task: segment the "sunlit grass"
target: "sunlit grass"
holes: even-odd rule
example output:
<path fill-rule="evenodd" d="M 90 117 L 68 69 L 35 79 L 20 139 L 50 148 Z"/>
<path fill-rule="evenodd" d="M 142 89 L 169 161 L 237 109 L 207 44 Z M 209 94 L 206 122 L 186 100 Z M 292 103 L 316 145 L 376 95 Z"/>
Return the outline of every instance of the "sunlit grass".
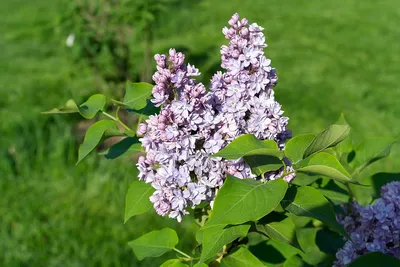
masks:
<path fill-rule="evenodd" d="M 168 226 L 175 228 L 185 236 L 179 246 L 187 245 L 184 250 L 188 252 L 196 245 L 187 241 L 193 239 L 186 227 L 192 223 L 180 225 L 171 220 L 150 214 L 140 216 L 123 225 L 125 191 L 136 175 L 134 162 L 127 158 L 115 161 L 108 161 L 92 155 L 81 164 L 75 167 L 78 140 L 70 128 L 80 122 L 76 116 L 51 117 L 40 115 L 40 111 L 55 107 L 73 97 L 79 102 L 97 90 L 90 69 L 73 61 L 62 40 L 56 34 L 55 23 L 58 11 L 51 1 L 0 1 L 0 117 L 0 188 L 2 204 L 0 208 L 0 266 L 158 266 L 159 261 L 149 260 L 139 264 L 126 243 L 152 229 Z M 200 67 L 206 80 L 219 67 L 219 48 L 225 41 L 220 30 L 235 11 L 265 27 L 269 46 L 265 52 L 278 70 L 279 82 L 275 95 L 290 119 L 290 127 L 295 133 L 316 132 L 334 122 L 343 111 L 360 136 L 400 136 L 399 76 L 400 70 L 400 46 L 398 42 L 400 12 L 396 0 L 370 1 L 342 0 L 333 2 L 325 1 L 242 1 L 238 0 L 222 1 L 199 1 L 195 9 L 175 11 L 173 16 L 162 16 L 160 26 L 155 29 L 154 53 L 165 53 L 169 47 L 186 48 L 189 59 Z M 389 171 L 400 171 L 400 146 L 396 145 L 390 157 L 374 168 Z"/>

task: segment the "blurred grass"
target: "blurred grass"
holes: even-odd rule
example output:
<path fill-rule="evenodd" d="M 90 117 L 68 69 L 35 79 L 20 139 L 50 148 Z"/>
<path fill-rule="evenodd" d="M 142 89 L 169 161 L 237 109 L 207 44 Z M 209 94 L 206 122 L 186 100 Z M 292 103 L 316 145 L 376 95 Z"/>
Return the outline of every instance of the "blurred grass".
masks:
<path fill-rule="evenodd" d="M 171 220 L 158 217 L 152 213 L 140 216 L 123 225 L 124 195 L 136 172 L 132 161 L 126 158 L 114 161 L 103 160 L 94 155 L 75 167 L 77 145 L 70 127 L 79 121 L 75 116 L 52 117 L 40 115 L 41 111 L 60 105 L 73 96 L 79 103 L 88 95 L 95 92 L 93 76 L 88 68 L 72 61 L 63 41 L 54 34 L 58 11 L 51 1 L 0 1 L 0 133 L 0 187 L 1 191 L 0 220 L 0 266 L 158 266 L 159 260 L 149 260 L 138 263 L 126 243 L 152 229 L 168 226 L 176 229 L 184 235 L 182 244 L 187 252 L 194 248 L 188 228 L 193 226 L 190 222 L 180 225 Z M 219 66 L 219 46 L 226 43 L 220 30 L 233 13 L 237 12 L 264 27 L 269 45 L 266 51 L 278 71 L 279 81 L 275 95 L 290 119 L 290 127 L 295 133 L 316 132 L 335 122 L 342 111 L 360 136 L 400 136 L 400 91 L 399 84 L 400 62 L 400 27 L 400 4 L 395 0 L 372 1 L 340 0 L 334 2 L 297 0 L 271 1 L 255 0 L 247 3 L 239 0 L 221 1 L 203 0 L 193 9 L 174 10 L 173 16 L 164 16 L 155 31 L 154 53 L 165 53 L 170 46 L 188 50 L 189 60 L 199 66 L 206 80 Z M 373 165 L 373 169 L 400 173 L 400 147 L 396 144 L 391 155 L 380 164 Z"/>
<path fill-rule="evenodd" d="M 74 98 L 81 103 L 88 94 L 96 92 L 92 74 L 85 66 L 77 65 L 70 59 L 63 42 L 54 37 L 54 26 L 58 10 L 48 1 L 36 1 L 31 3 L 24 1 L 2 1 L 0 5 L 0 46 L 3 50 L 0 54 L 0 114 L 2 119 L 0 125 L 1 132 L 0 143 L 0 190 L 1 194 L 0 217 L 0 266 L 158 266 L 163 259 L 150 259 L 139 263 L 126 243 L 155 228 L 171 227 L 177 230 L 184 240 L 194 240 L 193 236 L 188 239 L 189 229 L 194 226 L 189 222 L 181 225 L 173 220 L 159 217 L 152 212 L 146 215 L 142 215 L 123 224 L 125 194 L 130 183 L 138 176 L 133 161 L 127 158 L 116 161 L 108 161 L 92 155 L 82 164 L 75 166 L 78 144 L 70 128 L 80 122 L 76 116 L 45 116 L 40 114 L 41 111 L 60 105 L 70 98 Z M 190 241 L 183 241 L 179 246 L 187 246 L 186 250 L 196 246 Z M 173 257 L 174 252 L 165 257 Z"/>

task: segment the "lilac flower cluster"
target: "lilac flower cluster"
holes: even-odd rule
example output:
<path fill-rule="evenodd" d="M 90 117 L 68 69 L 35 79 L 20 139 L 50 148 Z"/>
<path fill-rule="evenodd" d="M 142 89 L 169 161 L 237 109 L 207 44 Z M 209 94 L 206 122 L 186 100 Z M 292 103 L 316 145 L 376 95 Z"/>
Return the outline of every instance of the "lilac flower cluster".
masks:
<path fill-rule="evenodd" d="M 195 81 L 192 77 L 200 75 L 199 70 L 189 64 L 184 64 L 184 55 L 171 49 L 168 56 L 156 54 L 157 72 L 152 76 L 155 83 L 152 102 L 161 108 L 160 113 L 149 117 L 145 124 L 139 126 L 138 134 L 145 136 L 140 140 L 147 153 L 145 157 L 140 157 L 137 165 L 140 171 L 139 178 L 151 184 L 156 190 L 150 199 L 157 213 L 163 216 L 167 215 L 180 221 L 183 215 L 187 214 L 186 207 L 194 207 L 203 201 L 212 201 L 216 192 L 221 186 L 228 173 L 240 178 L 257 178 L 251 172 L 250 167 L 241 159 L 234 161 L 208 157 L 219 151 L 237 137 L 246 133 L 251 133 L 261 139 L 271 139 L 277 141 L 283 150 L 285 139 L 290 138 L 290 132 L 285 129 L 289 119 L 282 116 L 281 106 L 275 101 L 273 89 L 277 82 L 276 70 L 270 66 L 270 60 L 265 57 L 263 50 L 266 46 L 262 28 L 256 24 L 249 25 L 246 19 L 240 19 L 235 13 L 229 21 L 231 27 L 222 29 L 230 45 L 221 47 L 222 65 L 226 72 L 216 72 L 211 81 L 211 90 L 207 91 L 203 84 Z M 269 174 L 266 179 L 275 179 L 282 176 L 283 169 Z M 291 174 L 286 180 L 291 180 L 295 175 Z"/>
<path fill-rule="evenodd" d="M 222 184 L 223 178 L 224 163 L 220 160 L 208 158 L 208 151 L 213 149 L 212 145 L 206 148 L 210 138 L 210 134 L 217 122 L 212 104 L 212 97 L 206 90 L 203 84 L 196 82 L 192 77 L 201 74 L 193 65 L 184 65 L 184 55 L 175 51 L 174 49 L 170 49 L 168 57 L 164 55 L 155 55 L 157 66 L 157 72 L 152 76 L 155 83 L 152 102 L 157 106 L 162 106 L 159 114 L 150 116 L 146 123 L 140 125 L 138 134 L 145 134 L 140 140 L 147 153 L 145 157 L 140 157 L 137 164 L 140 172 L 139 178 L 152 185 L 156 190 L 150 199 L 157 213 L 163 216 L 167 215 L 180 221 L 183 215 L 189 213 L 184 209 L 188 206 L 194 207 L 204 200 L 212 198 L 212 188 L 217 188 Z"/>
<path fill-rule="evenodd" d="M 337 259 L 333 266 L 339 267 L 346 266 L 360 256 L 370 252 L 381 252 L 395 257 L 400 259 L 400 182 L 392 182 L 381 187 L 381 198 L 376 201 L 374 205 L 361 206 L 356 203 L 351 204 L 348 210 L 348 215 L 338 219 L 349 234 L 353 242 L 347 241 L 342 249 L 339 250 L 336 255 Z"/>
<path fill-rule="evenodd" d="M 283 112 L 279 103 L 275 101 L 273 88 L 277 82 L 276 70 L 270 66 L 271 60 L 265 57 L 264 50 L 266 46 L 263 28 L 254 23 L 249 25 L 247 19 L 240 19 L 238 14 L 234 14 L 229 21 L 230 28 L 224 26 L 223 33 L 229 41 L 229 46 L 222 45 L 221 50 L 221 66 L 226 72 L 216 72 L 211 81 L 211 91 L 215 97 L 215 106 L 223 124 L 218 133 L 224 139 L 230 141 L 243 134 L 250 133 L 261 139 L 275 139 L 283 148 L 284 140 L 291 136 L 286 129 L 288 118 L 282 116 Z M 238 177 L 255 177 L 241 158 L 240 160 L 228 163 L 228 173 Z"/>

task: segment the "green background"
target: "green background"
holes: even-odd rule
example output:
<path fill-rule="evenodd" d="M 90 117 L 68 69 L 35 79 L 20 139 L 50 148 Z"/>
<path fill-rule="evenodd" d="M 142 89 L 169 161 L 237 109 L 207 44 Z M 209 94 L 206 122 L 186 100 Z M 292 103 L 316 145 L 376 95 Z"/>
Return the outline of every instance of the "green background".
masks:
<path fill-rule="evenodd" d="M 160 229 L 166 226 L 176 229 L 182 238 L 178 248 L 190 252 L 195 246 L 190 229 L 195 226 L 189 221 L 179 224 L 170 219 L 158 217 L 152 212 L 137 217 L 123 224 L 125 194 L 130 183 L 137 175 L 133 159 L 128 157 L 109 161 L 93 154 L 76 167 L 77 151 L 82 133 L 82 124 L 77 116 L 43 116 L 40 112 L 60 105 L 72 97 L 80 104 L 91 94 L 98 92 L 93 74 L 88 66 L 77 61 L 65 45 L 66 36 L 61 35 L 57 25 L 61 10 L 55 1 L 38 0 L 34 1 L 0 1 L 0 229 L 0 266 L 159 266 L 160 261 L 151 259 L 139 263 L 126 243 L 153 229 Z M 169 47 L 175 47 L 187 53 L 189 61 L 199 66 L 205 85 L 213 72 L 219 69 L 220 60 L 219 47 L 227 42 L 220 31 L 234 12 L 264 27 L 268 45 L 266 54 L 277 69 L 279 80 L 275 95 L 290 119 L 289 126 L 295 134 L 319 131 L 336 121 L 342 111 L 359 137 L 400 137 L 400 131 L 400 4 L 397 0 L 365 1 L 349 0 L 327 1 L 287 0 L 219 1 L 205 0 L 184 8 L 176 7 L 158 18 L 159 22 L 153 30 L 154 38 L 151 49 L 153 53 L 166 53 Z M 396 144 L 390 156 L 372 168 L 379 171 L 400 172 L 400 146 Z M 136 51 L 134 62 L 135 70 L 140 69 L 140 51 Z"/>

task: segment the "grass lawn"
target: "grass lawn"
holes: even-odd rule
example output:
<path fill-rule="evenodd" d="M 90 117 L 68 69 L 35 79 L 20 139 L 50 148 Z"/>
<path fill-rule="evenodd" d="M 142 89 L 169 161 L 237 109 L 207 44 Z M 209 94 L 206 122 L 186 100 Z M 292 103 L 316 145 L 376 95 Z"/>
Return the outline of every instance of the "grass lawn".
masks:
<path fill-rule="evenodd" d="M 180 225 L 174 221 L 156 216 L 152 213 L 140 216 L 123 225 L 124 199 L 127 188 L 136 175 L 133 161 L 126 157 L 112 162 L 93 155 L 76 167 L 77 142 L 70 127 L 79 121 L 75 116 L 55 117 L 40 115 L 41 111 L 57 106 L 74 96 L 78 103 L 97 90 L 90 70 L 73 62 L 63 40 L 58 39 L 56 24 L 58 12 L 55 2 L 47 0 L 16 1 L 0 1 L 0 124 L 0 189 L 2 203 L 0 207 L 0 266 L 159 266 L 160 261 L 149 260 L 139 263 L 126 243 L 153 228 L 171 227 L 177 229 L 184 237 L 179 246 L 195 248 L 188 230 L 194 225 L 190 222 Z M 400 41 L 400 5 L 397 0 L 365 1 L 348 0 L 328 1 L 286 0 L 281 1 L 203 0 L 193 9 L 174 10 L 173 14 L 160 18 L 160 26 L 155 29 L 153 52 L 165 53 L 170 46 L 188 51 L 190 61 L 199 66 L 206 80 L 219 66 L 219 47 L 226 42 L 220 31 L 232 14 L 237 12 L 264 27 L 269 46 L 265 52 L 279 72 L 279 81 L 275 94 L 290 120 L 290 127 L 295 134 L 318 131 L 335 122 L 342 111 L 359 136 L 400 137 Z M 391 156 L 371 168 L 400 173 L 400 144 L 393 147 Z"/>

